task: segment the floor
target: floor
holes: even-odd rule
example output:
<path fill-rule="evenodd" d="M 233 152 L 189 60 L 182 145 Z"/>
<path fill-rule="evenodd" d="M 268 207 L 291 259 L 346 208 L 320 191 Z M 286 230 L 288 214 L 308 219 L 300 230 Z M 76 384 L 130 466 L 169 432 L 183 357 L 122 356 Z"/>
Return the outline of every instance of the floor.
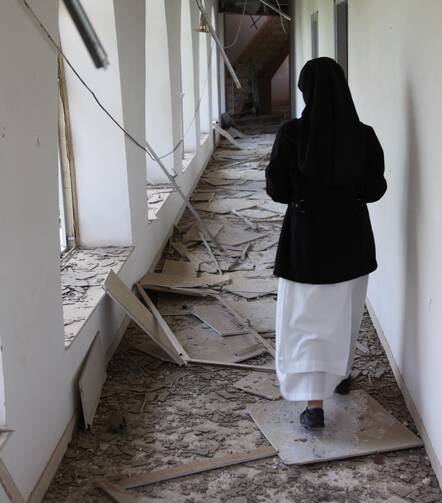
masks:
<path fill-rule="evenodd" d="M 130 325 L 108 368 L 108 375 L 92 429 L 75 435 L 44 501 L 49 502 L 105 502 L 111 500 L 97 487 L 101 481 L 209 457 L 269 445 L 245 410 L 248 404 L 266 400 L 232 387 L 248 371 L 200 366 L 181 368 L 154 358 L 133 348 L 135 344 L 144 341 L 146 336 L 134 325 Z M 187 211 L 179 223 L 158 267 L 160 271 L 166 259 L 184 260 L 183 255 L 202 272 L 215 273 L 219 267 L 233 276 L 234 286 L 222 293 L 225 299 L 255 302 L 257 307 L 274 299 L 274 280 L 269 276 L 283 210 L 269 200 L 264 193 L 263 171 L 267 162 L 277 121 L 251 124 L 245 119 L 240 126 L 250 136 L 236 139 L 244 149 L 239 150 L 222 141 L 194 194 L 194 203 L 200 205 L 200 213 L 213 230 L 221 223 L 220 238 L 233 243 L 242 235 L 256 234 L 248 242 L 229 245 L 231 256 L 216 255 L 219 264 L 213 262 L 203 243 L 192 232 L 193 223 Z M 130 490 L 145 502 L 227 502 L 231 503 L 282 502 L 310 503 L 382 502 L 395 495 L 406 501 L 422 503 L 442 502 L 442 495 L 424 448 L 403 451 L 306 466 L 285 466 L 275 457 Z M 398 419 L 415 431 L 415 427 L 405 405 L 369 316 L 364 314 L 354 367 L 355 386 L 368 392 Z M 200 324 L 194 317 L 175 314 L 178 307 L 187 309 L 196 299 L 189 297 L 177 299 L 166 293 L 154 297 L 173 331 Z M 223 213 L 202 210 L 226 199 L 256 201 L 257 205 Z M 272 341 L 271 325 L 264 318 L 261 329 L 262 335 Z M 261 355 L 245 363 L 270 364 L 270 355 Z M 245 289 L 242 277 L 257 284 L 258 295 Z"/>

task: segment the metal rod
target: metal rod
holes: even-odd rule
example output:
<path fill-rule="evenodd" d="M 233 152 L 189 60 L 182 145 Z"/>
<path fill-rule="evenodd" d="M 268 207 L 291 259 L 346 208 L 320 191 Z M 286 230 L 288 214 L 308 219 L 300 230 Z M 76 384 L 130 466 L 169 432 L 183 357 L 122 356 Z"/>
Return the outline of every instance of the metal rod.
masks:
<path fill-rule="evenodd" d="M 202 0 L 195 0 L 198 7 L 205 20 L 210 33 L 214 40 L 224 60 L 228 70 L 238 90 L 242 88 L 241 84 L 233 68 L 221 42 L 216 32 L 211 23 L 208 15 L 201 1 Z"/>
<path fill-rule="evenodd" d="M 152 148 L 150 144 L 145 139 L 145 144 L 148 151 L 153 158 L 157 163 L 166 176 L 170 182 L 175 188 L 180 196 L 181 196 L 192 215 L 194 216 L 202 232 L 217 245 L 218 243 L 215 236 L 212 234 L 201 218 L 196 210 L 178 185 L 175 181 L 174 177 L 170 174 L 163 162 Z"/>
<path fill-rule="evenodd" d="M 94 28 L 87 15 L 82 5 L 79 0 L 64 0 L 64 3 L 81 37 L 94 63 L 97 68 L 105 68 L 109 65 L 108 56 L 96 33 Z"/>
<path fill-rule="evenodd" d="M 280 9 L 269 2 L 270 1 L 264 0 L 259 0 L 260 2 L 279 14 L 279 15 L 283 17 L 289 21 L 291 21 L 291 17 Z"/>

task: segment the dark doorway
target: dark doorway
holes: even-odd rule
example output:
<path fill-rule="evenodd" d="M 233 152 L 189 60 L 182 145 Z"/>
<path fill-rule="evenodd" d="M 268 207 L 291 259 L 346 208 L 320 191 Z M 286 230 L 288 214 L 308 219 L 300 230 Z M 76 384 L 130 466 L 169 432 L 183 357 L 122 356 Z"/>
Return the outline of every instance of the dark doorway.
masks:
<path fill-rule="evenodd" d="M 238 90 L 229 74 L 226 74 L 226 106 L 228 114 L 269 114 L 273 113 L 289 117 L 290 113 L 289 41 L 289 23 L 283 18 L 277 15 L 267 15 L 251 16 L 243 12 L 239 13 L 224 12 L 225 23 L 224 30 L 225 38 L 224 43 L 226 52 L 239 78 L 242 88 Z"/>

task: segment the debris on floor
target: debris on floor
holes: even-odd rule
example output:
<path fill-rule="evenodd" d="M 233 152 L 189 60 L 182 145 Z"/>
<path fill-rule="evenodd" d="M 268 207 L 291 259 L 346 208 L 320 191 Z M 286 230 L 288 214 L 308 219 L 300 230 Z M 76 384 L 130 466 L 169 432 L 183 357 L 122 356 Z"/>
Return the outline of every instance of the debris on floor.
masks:
<path fill-rule="evenodd" d="M 63 311 L 65 334 L 65 347 L 70 346 L 99 299 L 103 296 L 102 284 L 111 268 L 118 273 L 132 251 L 132 247 L 99 247 L 86 249 L 80 248 L 67 253 L 67 260 L 62 260 L 61 273 Z"/>
<path fill-rule="evenodd" d="M 270 400 L 277 400 L 281 398 L 279 390 L 279 386 L 275 375 L 253 372 L 236 382 L 233 386 L 238 389 Z"/>
<path fill-rule="evenodd" d="M 416 435 L 384 409 L 379 403 L 362 390 L 354 390 L 347 396 L 337 395 L 323 402 L 326 413 L 326 428 L 318 431 L 308 431 L 300 425 L 298 419 L 305 406 L 302 402 L 293 403 L 283 400 L 276 402 L 249 405 L 248 412 L 266 437 L 277 451 L 282 461 L 287 465 L 315 463 L 390 451 L 420 447 L 424 444 Z"/>
<path fill-rule="evenodd" d="M 374 503 L 395 497 L 414 502 L 442 501 L 436 479 L 423 447 L 379 454 L 379 445 L 393 430 L 410 438 L 409 447 L 422 445 L 411 432 L 416 431 L 368 315 L 364 314 L 353 371 L 355 387 L 361 388 L 382 406 L 383 428 L 372 429 L 380 415 L 369 414 L 364 423 L 367 442 L 377 446 L 372 455 L 313 465 L 290 466 L 281 446 L 271 446 L 247 412 L 284 407 L 288 417 L 286 439 L 294 438 L 297 426 L 296 407 L 280 398 L 274 368 L 274 333 L 277 281 L 272 272 L 277 243 L 285 207 L 270 200 L 265 193 L 265 169 L 278 122 L 252 125 L 244 118 L 246 136 L 238 133 L 242 125 L 234 123 L 225 126 L 235 143 L 223 141 L 211 160 L 191 198 L 218 243 L 204 241 L 189 211 L 185 211 L 156 269 L 141 278 L 134 293 L 111 271 L 105 283 L 105 290 L 133 320 L 107 370 L 108 377 L 90 431 L 76 434 L 44 501 L 58 503 L 62 501 L 92 503 L 106 501 L 107 496 L 118 502 L 169 501 L 238 503 L 280 501 L 310 503 L 360 501 Z M 292 442 L 303 450 L 307 442 Z M 355 396 L 362 400 L 368 395 L 357 392 Z"/>

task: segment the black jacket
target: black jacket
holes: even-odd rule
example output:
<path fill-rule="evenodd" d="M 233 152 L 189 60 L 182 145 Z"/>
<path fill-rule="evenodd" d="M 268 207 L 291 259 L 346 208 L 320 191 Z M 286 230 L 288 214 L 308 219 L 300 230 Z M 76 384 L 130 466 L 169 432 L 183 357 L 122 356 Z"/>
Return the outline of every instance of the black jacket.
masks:
<path fill-rule="evenodd" d="M 324 284 L 343 282 L 368 274 L 377 268 L 375 245 L 368 210 L 366 204 L 380 199 L 386 191 L 387 185 L 384 176 L 384 158 L 382 148 L 372 128 L 360 122 L 361 134 L 366 143 L 363 157 L 356 162 L 363 163 L 363 169 L 359 166 L 360 177 L 349 185 L 334 187 L 323 185 L 313 181 L 300 172 L 298 168 L 297 138 L 301 119 L 295 119 L 285 124 L 278 132 L 274 144 L 269 165 L 266 169 L 266 192 L 274 201 L 288 204 L 278 246 L 274 271 L 275 275 L 290 280 L 303 283 Z"/>

